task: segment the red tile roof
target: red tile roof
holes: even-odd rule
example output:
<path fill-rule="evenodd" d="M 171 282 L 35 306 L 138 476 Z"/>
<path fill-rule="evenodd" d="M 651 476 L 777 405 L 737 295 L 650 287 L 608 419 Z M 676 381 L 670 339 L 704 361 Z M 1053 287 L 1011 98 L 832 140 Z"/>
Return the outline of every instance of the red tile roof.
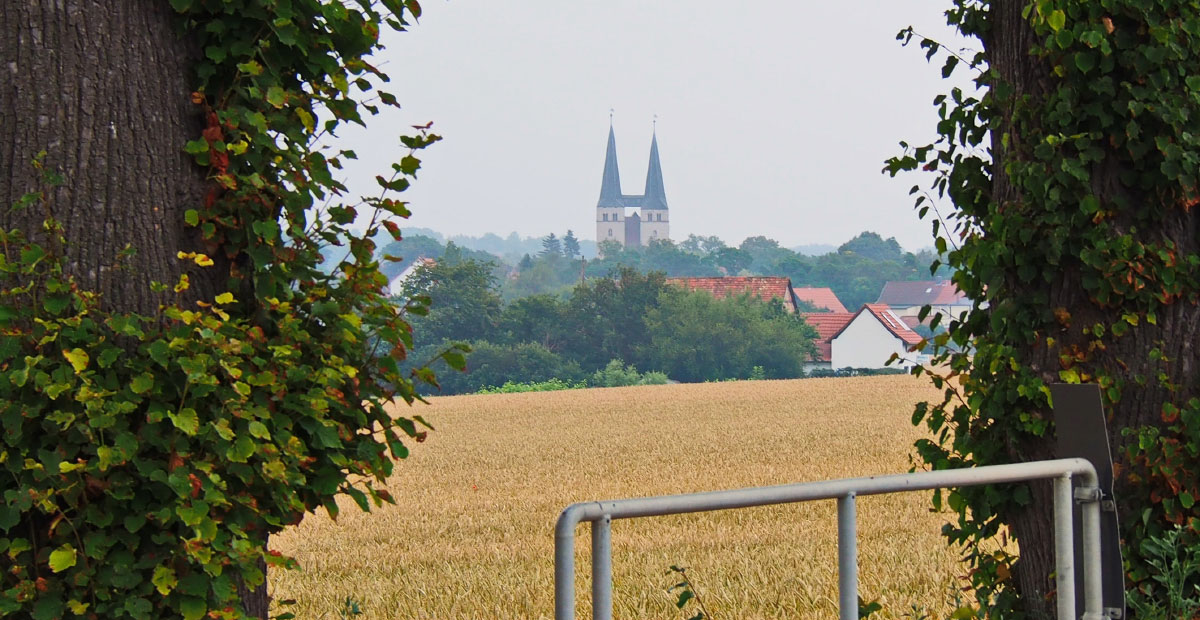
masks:
<path fill-rule="evenodd" d="M 856 315 L 848 312 L 820 312 L 816 313 L 802 313 L 801 315 L 808 324 L 814 327 L 818 334 L 818 338 L 814 342 L 818 351 L 817 356 L 811 361 L 826 362 L 831 361 L 831 341 L 834 335 L 840 332 Z"/>
<path fill-rule="evenodd" d="M 860 309 L 859 314 L 865 311 L 869 312 L 895 336 L 909 345 L 918 344 L 922 340 L 921 336 L 909 328 L 886 304 L 866 304 Z"/>
<path fill-rule="evenodd" d="M 786 277 L 687 277 L 685 278 L 667 278 L 666 283 L 679 286 L 691 291 L 703 291 L 711 294 L 718 299 L 741 295 L 748 293 L 763 300 L 781 299 L 791 313 L 796 310 L 790 279 Z"/>
<path fill-rule="evenodd" d="M 834 313 L 848 313 L 848 311 L 829 287 L 793 287 L 793 291 L 798 299 L 809 303 L 819 309 Z"/>
<path fill-rule="evenodd" d="M 934 305 L 968 305 L 972 303 L 957 288 L 953 283 L 947 280 L 941 281 L 892 281 L 886 282 L 876 303 L 892 306 L 922 306 L 927 304 Z"/>

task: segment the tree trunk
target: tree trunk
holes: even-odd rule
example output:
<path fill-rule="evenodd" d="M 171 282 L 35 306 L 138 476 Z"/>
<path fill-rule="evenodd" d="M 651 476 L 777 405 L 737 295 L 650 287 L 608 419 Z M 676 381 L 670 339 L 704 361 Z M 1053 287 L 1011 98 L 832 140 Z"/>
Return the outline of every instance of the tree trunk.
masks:
<path fill-rule="evenodd" d="M 0 223 L 5 230 L 18 229 L 39 240 L 47 211 L 38 205 L 19 212 L 8 209 L 25 193 L 41 190 L 38 173 L 29 162 L 45 150 L 45 168 L 63 176 L 64 184 L 48 190 L 47 209 L 65 226 L 67 267 L 82 289 L 100 292 L 106 310 L 153 315 L 164 300 L 150 289 L 152 280 L 173 286 L 182 273 L 188 272 L 191 286 L 182 300 L 211 299 L 221 291 L 228 262 L 216 255 L 216 266 L 202 269 L 177 257 L 179 251 L 204 251 L 195 234 L 185 223 L 184 211 L 201 205 L 206 188 L 205 173 L 183 150 L 184 143 L 201 135 L 201 109 L 190 102 L 191 65 L 197 54 L 188 40 L 177 35 L 170 4 L 164 0 L 3 0 L 0 9 Z M 245 605 L 254 617 L 267 618 L 267 593 L 265 584 L 246 596 Z M 127 244 L 136 253 L 120 257 Z"/>
<path fill-rule="evenodd" d="M 161 0 L 19 0 L 0 3 L 0 71 L 4 78 L 0 98 L 0 226 L 37 235 L 47 214 L 39 207 L 13 213 L 7 208 L 25 193 L 39 189 L 38 175 L 29 162 L 43 150 L 47 169 L 62 175 L 66 182 L 49 193 L 48 208 L 66 229 L 68 263 L 81 288 L 101 293 L 107 309 L 153 315 L 161 300 L 150 292 L 149 281 L 173 284 L 187 265 L 175 256 L 179 250 L 199 251 L 183 219 L 184 210 L 200 206 L 205 188 L 204 172 L 181 149 L 186 142 L 199 136 L 202 121 L 199 108 L 190 102 L 190 59 L 195 57 L 186 41 L 175 35 L 170 4 Z M 217 269 L 191 270 L 191 298 L 212 298 L 222 280 Z M 123 260 L 118 256 L 127 243 L 137 253 Z"/>
<path fill-rule="evenodd" d="M 1108 403 L 1110 447 L 1117 472 L 1114 490 L 1124 525 L 1136 516 L 1122 500 L 1130 497 L 1129 467 L 1122 467 L 1127 444 L 1135 438 L 1123 436 L 1121 429 L 1151 425 L 1162 426 L 1161 412 L 1165 401 L 1181 402 L 1197 395 L 1200 350 L 1193 345 L 1200 333 L 1200 306 L 1178 302 L 1160 308 L 1155 325 L 1144 321 L 1104 349 L 1090 351 L 1086 367 L 1120 377 L 1149 377 L 1142 385 L 1128 380 L 1117 403 Z M 1102 306 L 1093 300 L 1083 285 L 1082 264 L 1065 262 L 1049 286 L 1040 277 L 1024 282 L 1013 268 L 998 288 L 1023 305 L 1047 293 L 1050 309 L 1063 308 L 1070 311 L 1070 322 L 1041 332 L 1042 341 L 1053 337 L 1055 345 L 1023 348 L 1024 361 L 1048 383 L 1059 382 L 1060 354 L 1089 350 L 1090 337 L 1081 327 L 1095 324 L 1114 325 L 1127 310 L 1117 305 Z M 1054 86 L 1049 59 L 1028 54 L 1037 40 L 1027 19 L 1021 16 L 1026 0 L 1003 0 L 990 4 L 987 34 L 982 38 L 990 67 L 1013 89 L 1013 100 L 1027 95 L 1037 102 Z M 1028 616 L 1037 619 L 1054 617 L 1053 544 L 1051 485 L 1033 484 L 1031 509 L 1007 518 L 1019 546 L 1020 558 L 1014 569 L 1014 581 Z M 1138 209 L 1154 198 L 1124 186 L 1119 178 L 1126 169 L 1118 153 L 1112 152 L 1091 170 L 1092 191 L 1104 205 L 1122 204 L 1113 199 L 1120 197 L 1129 207 L 1109 221 L 1118 232 L 1128 232 Z M 1006 175 L 1003 163 L 1010 154 L 1029 151 L 1018 132 L 1011 131 L 1013 110 L 1010 103 L 1000 109 L 1000 126 L 992 131 L 994 207 L 1002 209 L 1025 201 Z M 1171 239 L 1177 246 L 1180 257 L 1200 252 L 1195 211 L 1168 209 L 1168 215 L 1148 226 L 1144 220 L 1137 223 L 1137 237 L 1147 243 Z M 1054 458 L 1054 435 L 1041 438 L 1028 437 L 1007 447 L 1009 457 L 1015 461 Z M 1161 370 L 1178 389 L 1172 394 L 1154 379 Z M 1157 347 L 1171 363 L 1166 365 L 1151 359 L 1149 351 Z M 1006 133 L 1010 142 L 1006 148 L 1001 139 Z"/>

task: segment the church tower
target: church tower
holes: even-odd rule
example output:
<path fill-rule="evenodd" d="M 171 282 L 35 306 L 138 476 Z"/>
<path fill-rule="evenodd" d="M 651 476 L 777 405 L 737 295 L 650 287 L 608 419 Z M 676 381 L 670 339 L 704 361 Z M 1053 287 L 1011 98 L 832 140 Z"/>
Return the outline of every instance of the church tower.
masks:
<path fill-rule="evenodd" d="M 640 195 L 624 195 L 621 188 L 615 143 L 615 134 L 610 120 L 610 126 L 600 195 L 597 205 L 596 221 L 597 227 L 596 240 L 598 244 L 607 241 L 614 241 L 623 245 L 634 246 L 647 245 L 654 240 L 669 240 L 669 213 L 663 180 L 656 133 L 652 137 L 644 194 Z M 626 213 L 626 209 L 637 209 L 631 213 Z"/>
<path fill-rule="evenodd" d="M 641 214 L 641 235 L 642 244 L 647 245 L 652 241 L 669 239 L 669 227 L 668 208 L 663 181 L 657 141 L 656 132 L 652 136 L 652 140 L 644 193 L 642 197 Z"/>
<path fill-rule="evenodd" d="M 625 246 L 625 197 L 622 193 L 616 151 L 614 130 L 610 124 L 600 197 L 597 204 L 597 231 L 596 240 L 598 244 L 607 241 L 615 241 Z"/>

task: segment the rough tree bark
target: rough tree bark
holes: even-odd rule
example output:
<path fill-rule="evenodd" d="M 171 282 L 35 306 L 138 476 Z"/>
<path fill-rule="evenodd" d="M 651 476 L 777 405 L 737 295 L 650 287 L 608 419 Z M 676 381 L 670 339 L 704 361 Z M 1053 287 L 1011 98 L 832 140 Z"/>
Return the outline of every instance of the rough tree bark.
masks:
<path fill-rule="evenodd" d="M 181 148 L 203 128 L 199 108 L 190 102 L 190 66 L 196 50 L 175 31 L 170 4 L 164 0 L 5 0 L 0 6 L 0 224 L 5 230 L 18 229 L 39 239 L 45 212 L 39 207 L 17 212 L 6 208 L 27 192 L 39 189 L 38 174 L 29 163 L 38 152 L 46 151 L 45 167 L 62 175 L 66 182 L 49 193 L 48 208 L 64 226 L 69 245 L 65 250 L 71 271 L 82 289 L 100 292 L 106 309 L 153 315 L 161 300 L 149 289 L 151 280 L 172 285 L 186 268 L 191 283 L 188 299 L 210 299 L 222 290 L 222 256 L 214 268 L 197 269 L 176 257 L 178 251 L 204 251 L 185 223 L 184 210 L 200 205 L 206 189 L 205 173 Z M 266 619 L 268 598 L 265 585 L 244 598 L 247 613 Z M 126 259 L 118 258 L 127 243 L 137 252 Z"/>
<path fill-rule="evenodd" d="M 1197 394 L 1200 349 L 1194 346 L 1200 330 L 1200 306 L 1176 302 L 1159 311 L 1156 325 L 1143 322 L 1105 350 L 1092 351 L 1089 365 L 1119 377 L 1154 376 L 1164 368 L 1147 354 L 1157 346 L 1171 362 L 1164 370 L 1180 391 L 1172 395 L 1151 380 L 1140 386 L 1130 381 L 1109 413 L 1108 433 L 1117 475 L 1114 489 L 1123 519 L 1133 518 L 1132 506 L 1120 504 L 1129 483 L 1121 466 L 1128 443 L 1136 439 L 1123 436 L 1120 429 L 1151 425 L 1162 426 L 1161 412 L 1164 402 L 1185 400 Z M 1013 267 L 1001 287 L 1017 300 L 1036 300 L 1041 292 L 1048 292 L 1051 307 L 1068 309 L 1073 327 L 1042 335 L 1055 338 L 1055 345 L 1023 348 L 1024 361 L 1048 383 L 1059 381 L 1060 353 L 1088 349 L 1090 338 L 1079 326 L 1101 323 L 1112 326 L 1126 310 L 1118 306 L 1102 307 L 1093 300 L 1083 285 L 1082 270 L 1078 264 L 1064 264 L 1048 287 L 1039 277 L 1025 282 Z M 1027 95 L 1038 101 L 1055 86 L 1051 76 L 1052 66 L 1047 58 L 1030 56 L 1029 50 L 1037 41 L 1028 20 L 1021 15 L 1027 0 L 1002 0 L 990 4 L 989 30 L 982 39 L 990 67 L 1014 90 L 1014 99 Z M 1030 618 L 1054 617 L 1053 540 L 1051 486 L 1047 483 L 1033 486 L 1031 509 L 1009 519 L 1014 537 L 1019 541 L 1020 557 L 1014 569 L 1014 580 Z M 1120 178 L 1125 168 L 1121 155 L 1111 151 L 1105 160 L 1092 169 L 1092 191 L 1105 204 L 1120 204 L 1112 199 L 1121 197 L 1131 206 L 1114 219 L 1118 232 L 1129 232 L 1135 212 L 1153 198 L 1123 185 Z M 1151 227 L 1139 221 L 1136 234 L 1144 241 L 1174 240 L 1181 255 L 1200 253 L 1197 212 L 1176 208 Z M 1000 129 L 991 133 L 994 161 L 1003 162 L 1008 154 L 1025 148 L 1018 132 L 1010 132 L 1013 110 L 1011 106 L 1000 110 Z M 1007 447 L 1012 460 L 1054 459 L 1054 436 L 1030 438 Z M 1000 164 L 993 167 L 993 204 L 1001 208 L 1024 201 Z M 1004 134 L 1010 135 L 1007 149 L 1001 140 Z"/>
<path fill-rule="evenodd" d="M 156 0 L 20 0 L 0 4 L 0 54 L 4 79 L 0 91 L 0 205 L 11 205 L 24 193 L 38 189 L 38 175 L 29 162 L 39 151 L 46 151 L 46 167 L 64 176 L 65 183 L 51 192 L 48 207 L 64 226 L 70 244 L 66 251 L 74 275 L 82 287 L 102 293 L 107 308 L 152 314 L 160 301 L 149 290 L 150 279 L 173 285 L 185 264 L 175 256 L 179 250 L 199 250 L 186 228 L 183 211 L 200 204 L 205 188 L 204 172 L 181 150 L 184 142 L 199 135 L 202 119 L 189 98 L 189 58 L 195 58 L 186 41 L 176 36 L 169 3 Z M 0 225 L 38 235 L 45 212 L 35 208 L 17 212 L 0 210 Z M 221 278 L 214 268 L 190 273 L 193 296 L 212 296 Z M 137 253 L 123 262 L 117 256 L 128 243 Z"/>

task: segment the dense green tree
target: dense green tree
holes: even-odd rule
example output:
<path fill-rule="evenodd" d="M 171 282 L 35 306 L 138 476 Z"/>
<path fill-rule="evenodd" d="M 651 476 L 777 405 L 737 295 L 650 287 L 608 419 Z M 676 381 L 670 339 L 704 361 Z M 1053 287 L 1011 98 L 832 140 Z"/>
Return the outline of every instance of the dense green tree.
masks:
<path fill-rule="evenodd" d="M 401 241 L 394 241 L 383 247 L 380 252 L 381 256 L 391 256 L 399 259 L 392 261 L 384 261 L 381 266 L 381 270 L 389 279 L 397 276 L 407 268 L 415 261 L 421 258 L 439 259 L 445 251 L 445 245 L 434 238 L 422 235 L 405 236 Z M 325 251 L 331 253 L 337 253 L 338 248 L 330 248 Z M 344 254 L 347 250 L 339 250 Z"/>
<path fill-rule="evenodd" d="M 785 313 L 780 304 L 765 302 L 747 295 L 719 300 L 706 293 L 671 288 L 662 294 L 657 305 L 646 311 L 645 324 L 651 338 L 643 346 L 642 356 L 647 366 L 667 373 L 671 378 L 687 382 L 750 377 L 756 365 L 762 367 L 769 378 L 795 378 L 803 375 L 803 365 L 815 351 L 813 343 L 816 332 L 797 316 Z"/>
<path fill-rule="evenodd" d="M 640 250 L 642 256 L 641 265 L 644 270 L 651 271 L 660 271 L 673 277 L 690 277 L 713 276 L 720 275 L 710 256 L 699 255 L 684 251 L 668 239 L 652 241 L 645 247 Z"/>
<path fill-rule="evenodd" d="M 574 235 L 572 230 L 568 229 L 568 230 L 562 241 L 562 245 L 563 255 L 569 259 L 573 259 L 581 254 L 580 245 L 578 240 Z"/>
<path fill-rule="evenodd" d="M 482 262 L 473 258 L 463 258 L 452 242 L 441 260 L 432 265 L 419 265 L 402 286 L 401 300 L 411 300 L 426 295 L 431 301 L 428 315 L 413 318 L 416 346 L 422 347 L 428 344 L 446 341 L 465 341 L 488 338 L 493 333 L 501 312 L 501 300 L 497 288 L 497 280 L 493 272 L 495 265 L 490 262 Z"/>
<path fill-rule="evenodd" d="M 513 344 L 523 342 L 531 342 L 539 344 L 554 352 L 560 351 L 567 339 L 567 304 L 555 295 L 539 294 L 516 299 L 505 306 L 498 321 L 497 333 L 493 340 L 500 343 Z"/>
<path fill-rule="evenodd" d="M 733 276 L 739 275 L 753 264 L 753 258 L 750 253 L 738 248 L 721 247 L 710 253 L 710 257 L 712 264 L 724 271 L 724 275 Z"/>
<path fill-rule="evenodd" d="M 550 293 L 566 296 L 574 285 L 579 282 L 582 274 L 582 261 L 569 259 L 560 254 L 549 253 L 541 255 L 527 262 L 522 260 L 515 275 L 504 280 L 501 287 L 501 295 L 506 300 L 518 299 L 526 296 Z"/>
<path fill-rule="evenodd" d="M 554 233 L 551 233 L 542 239 L 542 250 L 540 256 L 556 255 L 561 256 L 562 254 L 562 247 L 561 242 Z"/>
<path fill-rule="evenodd" d="M 577 360 L 585 370 L 592 371 L 599 369 L 613 359 L 621 359 L 643 368 L 647 367 L 643 362 L 644 349 L 641 345 L 649 340 L 645 319 L 646 312 L 657 305 L 659 296 L 667 287 L 663 273 L 643 274 L 629 268 L 623 268 L 613 277 L 593 279 L 575 288 L 568 303 L 567 339 L 565 350 L 570 357 Z"/>
<path fill-rule="evenodd" d="M 448 369 L 438 373 L 441 394 L 455 394 L 476 392 L 485 387 L 496 387 L 508 382 L 539 382 L 557 378 L 571 383 L 585 380 L 587 376 L 574 361 L 567 359 L 538 343 L 524 342 L 509 344 L 497 344 L 486 341 L 475 341 L 470 343 L 471 348 L 465 372 L 452 372 Z M 438 343 L 418 352 L 417 357 L 434 357 L 445 343 Z"/>
<path fill-rule="evenodd" d="M 679 247 L 684 251 L 703 256 L 710 255 L 727 247 L 723 240 L 715 236 L 700 236 L 693 234 L 689 234 L 687 239 L 679 243 Z"/>
<path fill-rule="evenodd" d="M 881 262 L 903 262 L 905 258 L 904 252 L 894 237 L 884 240 L 879 234 L 868 231 L 860 234 L 845 243 L 838 248 L 838 253 L 844 253 L 849 252 L 869 260 Z"/>
<path fill-rule="evenodd" d="M 766 275 L 765 271 L 781 260 L 795 254 L 789 250 L 781 247 L 777 241 L 763 236 L 746 237 L 738 248 L 749 254 L 751 258 L 751 269 L 757 272 Z"/>

